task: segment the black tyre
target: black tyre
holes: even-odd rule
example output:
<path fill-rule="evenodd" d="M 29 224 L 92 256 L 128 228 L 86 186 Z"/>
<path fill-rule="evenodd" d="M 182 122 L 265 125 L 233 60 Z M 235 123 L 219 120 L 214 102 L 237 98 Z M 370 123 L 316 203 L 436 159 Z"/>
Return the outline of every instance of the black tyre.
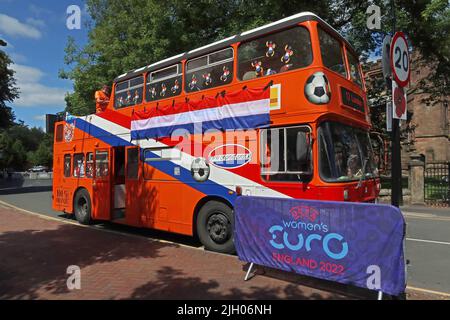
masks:
<path fill-rule="evenodd" d="M 230 254 L 235 253 L 233 227 L 234 227 L 233 212 L 231 208 L 222 202 L 216 201 L 208 201 L 201 209 L 198 215 L 196 224 L 197 230 L 197 234 L 201 242 L 205 247 L 205 249 L 217 252 Z"/>
<path fill-rule="evenodd" d="M 92 223 L 91 214 L 91 207 L 92 209 L 91 203 L 90 196 L 87 190 L 85 189 L 80 189 L 76 194 L 74 200 L 74 210 L 75 216 L 77 220 L 80 224 L 87 225 L 91 224 Z"/>

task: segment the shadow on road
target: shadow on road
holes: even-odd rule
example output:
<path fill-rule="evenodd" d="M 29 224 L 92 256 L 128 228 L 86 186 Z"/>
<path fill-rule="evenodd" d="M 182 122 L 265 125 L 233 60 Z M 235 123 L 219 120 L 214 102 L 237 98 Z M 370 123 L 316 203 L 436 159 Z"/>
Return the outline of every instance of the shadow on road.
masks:
<path fill-rule="evenodd" d="M 45 192 L 52 191 L 52 186 L 39 186 L 19 187 L 10 186 L 8 187 L 0 187 L 0 195 L 22 194 L 30 193 Z"/>
<path fill-rule="evenodd" d="M 5 232 L 0 234 L 0 299 L 38 299 L 43 290 L 52 294 L 62 294 L 69 293 L 66 284 L 67 276 L 64 272 L 69 265 L 77 265 L 82 269 L 92 265 L 117 261 L 124 259 L 145 258 L 158 258 L 163 247 L 175 247 L 179 245 L 158 242 L 138 241 L 134 238 L 100 232 L 90 229 L 80 228 L 70 225 L 60 225 L 57 229 L 37 230 L 29 230 Z"/>

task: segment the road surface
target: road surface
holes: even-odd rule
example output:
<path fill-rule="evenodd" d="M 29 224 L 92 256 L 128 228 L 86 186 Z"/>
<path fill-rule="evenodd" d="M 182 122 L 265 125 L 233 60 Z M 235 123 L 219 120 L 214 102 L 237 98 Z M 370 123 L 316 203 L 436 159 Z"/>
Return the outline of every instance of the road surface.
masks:
<path fill-rule="evenodd" d="M 448 273 L 450 264 L 450 210 L 428 208 L 406 207 L 402 209 L 407 222 L 406 257 L 409 261 L 408 272 L 408 287 L 440 292 L 450 294 L 450 274 Z M 25 180 L 24 185 L 8 186 L 0 184 L 0 200 L 27 210 L 54 217 L 64 217 L 63 213 L 53 211 L 51 207 L 51 180 Z M 148 237 L 155 237 L 165 240 L 192 246 L 200 247 L 198 242 L 189 237 L 181 236 L 150 230 L 126 227 L 109 223 L 96 225 L 100 228 L 107 228 Z"/>

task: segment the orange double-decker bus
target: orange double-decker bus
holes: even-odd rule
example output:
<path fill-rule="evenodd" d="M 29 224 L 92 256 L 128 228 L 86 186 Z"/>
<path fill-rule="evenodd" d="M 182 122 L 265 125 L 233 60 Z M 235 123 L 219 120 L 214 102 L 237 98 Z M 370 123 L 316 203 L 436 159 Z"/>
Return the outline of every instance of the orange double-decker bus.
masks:
<path fill-rule="evenodd" d="M 375 202 L 380 187 L 369 136 L 370 124 L 365 89 L 357 54 L 347 41 L 333 28 L 313 13 L 298 14 L 134 70 L 118 76 L 114 81 L 109 105 L 104 112 L 80 117 L 68 117 L 55 125 L 53 200 L 53 208 L 74 215 L 80 223 L 87 224 L 94 220 L 109 220 L 128 225 L 151 228 L 198 237 L 207 249 L 222 252 L 233 252 L 233 203 L 239 195 L 365 202 Z"/>

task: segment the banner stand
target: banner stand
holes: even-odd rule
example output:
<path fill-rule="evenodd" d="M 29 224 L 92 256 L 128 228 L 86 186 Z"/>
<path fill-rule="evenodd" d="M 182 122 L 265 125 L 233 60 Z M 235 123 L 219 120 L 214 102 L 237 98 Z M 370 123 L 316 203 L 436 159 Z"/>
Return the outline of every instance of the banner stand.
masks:
<path fill-rule="evenodd" d="M 248 269 L 244 278 L 244 281 L 246 281 L 250 280 L 253 276 L 250 279 L 249 277 L 254 265 L 254 263 L 250 263 L 250 265 Z M 383 300 L 383 293 L 382 291 L 378 291 L 378 296 L 377 300 Z"/>
<path fill-rule="evenodd" d="M 254 263 L 251 263 L 249 267 L 245 276 L 244 281 L 248 281 L 249 280 L 249 276 L 252 269 L 254 265 Z"/>
<path fill-rule="evenodd" d="M 372 300 L 383 300 L 385 294 L 395 297 L 403 293 L 406 287 L 406 267 L 404 251 L 406 225 L 401 211 L 393 206 L 378 204 L 261 197 L 243 196 L 237 198 L 235 204 L 235 245 L 239 260 L 246 263 L 247 270 L 243 270 L 243 280 L 247 281 L 254 276 L 256 266 L 261 266 L 358 287 L 372 291 Z M 367 255 L 362 253 L 368 252 L 372 253 Z"/>

